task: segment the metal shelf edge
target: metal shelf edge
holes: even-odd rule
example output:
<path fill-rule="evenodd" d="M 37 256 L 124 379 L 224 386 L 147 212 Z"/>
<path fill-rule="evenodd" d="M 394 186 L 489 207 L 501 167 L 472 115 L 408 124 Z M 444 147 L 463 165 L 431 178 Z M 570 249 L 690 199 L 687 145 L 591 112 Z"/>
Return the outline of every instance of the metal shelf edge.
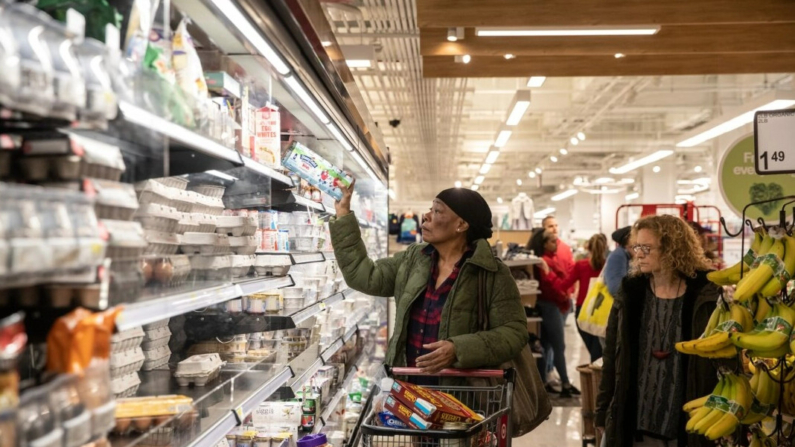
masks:
<path fill-rule="evenodd" d="M 320 356 L 324 364 L 325 364 L 344 346 L 344 342 L 342 338 L 339 338 L 336 340 L 320 354 Z"/>
<path fill-rule="evenodd" d="M 324 363 L 322 358 L 318 358 L 315 362 L 294 381 L 290 386 L 294 393 L 301 389 L 308 379 L 312 377 Z"/>
<path fill-rule="evenodd" d="M 310 253 L 290 253 L 291 259 L 294 265 L 299 265 L 306 264 L 323 262 L 326 260 L 325 255 L 321 252 L 314 252 Z"/>
<path fill-rule="evenodd" d="M 241 404 L 240 408 L 242 408 L 244 416 L 246 416 L 255 410 L 255 408 L 267 399 L 288 381 L 293 375 L 292 371 L 289 367 L 285 367 L 281 372 L 254 392 L 251 397 Z"/>
<path fill-rule="evenodd" d="M 285 175 L 280 173 L 274 169 L 264 165 L 256 161 L 246 157 L 241 157 L 243 161 L 244 166 L 263 175 L 271 178 L 290 187 L 296 186 L 293 183 L 291 178 Z"/>
<path fill-rule="evenodd" d="M 278 289 L 295 285 L 294 281 L 290 275 L 282 277 L 268 277 L 236 284 L 239 287 L 241 296 L 249 295 L 269 290 Z"/>

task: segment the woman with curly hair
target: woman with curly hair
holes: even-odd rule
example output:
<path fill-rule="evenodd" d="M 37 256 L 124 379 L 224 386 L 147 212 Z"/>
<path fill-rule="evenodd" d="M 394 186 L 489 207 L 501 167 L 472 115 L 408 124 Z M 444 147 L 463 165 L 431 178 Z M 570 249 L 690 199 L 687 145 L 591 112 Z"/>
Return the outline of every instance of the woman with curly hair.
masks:
<path fill-rule="evenodd" d="M 688 435 L 685 430 L 687 416 L 681 409 L 686 401 L 709 394 L 717 382 L 716 371 L 709 360 L 681 354 L 674 349 L 675 343 L 697 337 L 706 325 L 716 305 L 719 289 L 705 278 L 712 265 L 705 257 L 698 238 L 693 229 L 678 217 L 663 215 L 643 218 L 632 227 L 631 248 L 635 255 L 630 275 L 624 279 L 615 300 L 608 323 L 602 380 L 597 400 L 595 427 L 604 433 L 602 445 L 611 447 L 652 446 L 674 447 L 715 445 L 702 437 Z"/>

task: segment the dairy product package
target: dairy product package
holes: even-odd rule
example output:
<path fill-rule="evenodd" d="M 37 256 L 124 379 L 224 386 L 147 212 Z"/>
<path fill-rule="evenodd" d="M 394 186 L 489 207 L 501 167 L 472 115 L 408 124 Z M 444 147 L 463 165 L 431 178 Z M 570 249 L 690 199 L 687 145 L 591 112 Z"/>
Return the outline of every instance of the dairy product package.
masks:
<path fill-rule="evenodd" d="M 343 194 L 340 185 L 347 187 L 352 183 L 353 178 L 321 157 L 303 144 L 297 142 L 293 142 L 288 150 L 286 155 L 283 161 L 283 165 L 320 190 L 328 194 L 336 200 L 341 200 Z"/>

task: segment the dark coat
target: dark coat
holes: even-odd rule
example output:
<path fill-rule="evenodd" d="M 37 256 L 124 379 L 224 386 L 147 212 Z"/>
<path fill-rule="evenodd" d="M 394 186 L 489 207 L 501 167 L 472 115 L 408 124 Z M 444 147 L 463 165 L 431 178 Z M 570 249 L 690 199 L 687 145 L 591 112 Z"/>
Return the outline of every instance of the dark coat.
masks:
<path fill-rule="evenodd" d="M 637 409 L 639 341 L 643 323 L 642 319 L 645 296 L 649 287 L 649 278 L 645 276 L 635 276 L 625 278 L 610 315 L 607 329 L 603 373 L 597 400 L 595 426 L 605 427 L 606 445 L 613 447 L 628 447 L 633 445 L 636 428 Z M 689 340 L 700 336 L 716 306 L 720 289 L 706 279 L 706 272 L 698 272 L 697 277 L 686 280 L 686 289 L 682 314 L 682 340 Z M 683 355 L 686 386 L 684 402 L 710 394 L 717 383 L 717 371 L 710 360 L 694 356 Z M 683 413 L 678 446 L 683 447 L 714 446 L 713 442 L 697 435 L 688 435 L 685 431 L 687 415 Z"/>

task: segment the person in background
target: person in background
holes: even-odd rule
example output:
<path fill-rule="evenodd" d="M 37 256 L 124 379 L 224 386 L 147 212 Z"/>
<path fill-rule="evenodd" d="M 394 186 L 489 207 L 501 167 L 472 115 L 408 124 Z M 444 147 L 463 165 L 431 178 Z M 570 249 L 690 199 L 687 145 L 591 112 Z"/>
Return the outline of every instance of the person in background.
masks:
<path fill-rule="evenodd" d="M 603 434 L 603 445 L 611 447 L 647 446 L 662 447 L 699 447 L 715 444 L 701 436 L 688 434 L 685 430 L 687 415 L 681 409 L 685 402 L 709 394 L 717 382 L 717 370 L 710 359 L 680 354 L 674 347 L 677 342 L 696 338 L 707 325 L 721 290 L 705 278 L 712 265 L 700 249 L 698 237 L 690 226 L 676 216 L 661 215 L 642 218 L 632 228 L 633 250 L 635 257 L 630 275 L 624 279 L 609 317 L 601 383 L 597 399 L 595 425 Z"/>
<path fill-rule="evenodd" d="M 561 383 L 560 397 L 568 398 L 581 393 L 571 384 L 568 377 L 565 353 L 564 321 L 571 307 L 571 301 L 565 288 L 562 288 L 562 282 L 565 278 L 567 273 L 559 264 L 557 258 L 557 236 L 550 231 L 542 229 L 536 229 L 530 241 L 530 248 L 537 254 L 541 254 L 541 263 L 535 266 L 540 292 L 536 305 L 541 315 L 541 341 L 545 351 L 552 351 L 552 358 L 546 361 L 553 364 L 560 377 Z M 547 382 L 547 392 L 557 393 L 557 391 Z"/>
<path fill-rule="evenodd" d="M 573 254 L 570 246 L 569 246 L 560 239 L 559 228 L 556 218 L 552 215 L 545 217 L 542 221 L 542 228 L 547 231 L 551 232 L 557 238 L 557 255 L 556 259 L 560 266 L 564 271 L 568 271 L 574 264 Z"/>
<path fill-rule="evenodd" d="M 563 290 L 578 282 L 579 286 L 576 304 L 576 317 L 578 317 L 588 292 L 591 278 L 597 278 L 605 265 L 607 254 L 606 237 L 600 233 L 592 236 L 586 243 L 585 248 L 588 252 L 588 258 L 577 261 L 558 287 Z M 584 332 L 578 328 L 578 331 L 590 355 L 592 364 L 602 356 L 602 346 L 597 336 Z"/>
<path fill-rule="evenodd" d="M 446 368 L 474 369 L 481 368 L 497 368 L 518 356 L 528 343 L 527 321 L 516 283 L 507 267 L 493 256 L 488 240 L 492 235 L 491 209 L 481 195 L 467 188 L 452 188 L 439 193 L 427 213 L 423 215 L 421 228 L 424 244 L 414 244 L 392 257 L 374 261 L 368 255 L 357 220 L 350 207 L 353 188 L 353 184 L 349 188 L 341 187 L 344 196 L 336 205 L 337 216 L 329 222 L 329 227 L 337 262 L 349 287 L 371 296 L 395 297 L 394 332 L 389 344 L 384 364 L 397 367 L 416 367 L 431 376 Z M 490 327 L 485 331 L 478 327 L 479 283 L 482 279 Z M 420 377 L 415 382 L 420 385 L 456 385 L 455 379 L 439 379 L 435 377 Z"/>
<path fill-rule="evenodd" d="M 611 236 L 612 240 L 616 242 L 617 246 L 616 250 L 612 251 L 608 257 L 604 269 L 604 280 L 610 294 L 614 297 L 617 297 L 622 280 L 626 277 L 629 270 L 631 255 L 627 247 L 631 232 L 632 226 L 626 226 L 613 232 Z"/>
<path fill-rule="evenodd" d="M 687 222 L 693 229 L 699 237 L 699 239 L 702 248 L 705 255 L 712 263 L 715 268 L 722 268 L 722 261 L 717 254 L 710 249 L 710 243 L 707 237 L 710 231 L 702 226 L 698 222 L 692 221 Z"/>

